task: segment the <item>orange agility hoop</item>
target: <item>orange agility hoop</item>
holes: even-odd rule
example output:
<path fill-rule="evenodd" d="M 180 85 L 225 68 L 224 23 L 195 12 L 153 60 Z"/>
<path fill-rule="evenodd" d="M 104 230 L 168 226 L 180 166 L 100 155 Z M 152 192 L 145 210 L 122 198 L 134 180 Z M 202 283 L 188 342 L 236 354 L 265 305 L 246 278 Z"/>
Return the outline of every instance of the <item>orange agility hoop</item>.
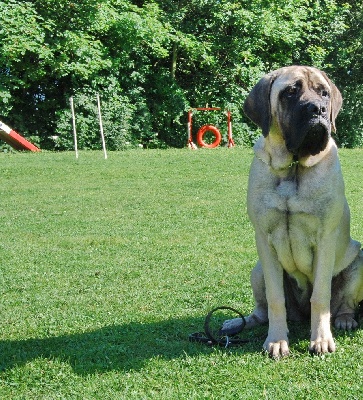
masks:
<path fill-rule="evenodd" d="M 222 137 L 220 132 L 215 126 L 211 125 L 205 125 L 201 127 L 197 133 L 197 142 L 199 146 L 209 148 L 214 148 L 218 146 L 220 144 Z M 203 138 L 206 133 L 207 132 L 212 132 L 215 137 L 215 141 L 210 144 L 206 143 L 203 139 Z"/>
<path fill-rule="evenodd" d="M 206 125 L 201 127 L 197 133 L 197 142 L 200 147 L 213 148 L 217 147 L 221 142 L 222 137 L 220 132 L 215 126 L 211 125 Z M 188 123 L 187 125 L 188 141 L 187 145 L 189 148 L 194 150 L 198 148 L 193 141 L 193 137 L 192 128 L 193 124 L 192 119 L 193 115 L 193 111 L 223 111 L 218 107 L 210 107 L 205 107 L 193 108 L 188 111 Z M 228 140 L 227 147 L 230 148 L 235 146 L 232 136 L 232 131 L 231 112 L 226 109 L 225 113 L 227 117 L 227 134 Z M 214 142 L 210 144 L 203 141 L 204 134 L 209 131 L 213 133 L 215 137 Z"/>

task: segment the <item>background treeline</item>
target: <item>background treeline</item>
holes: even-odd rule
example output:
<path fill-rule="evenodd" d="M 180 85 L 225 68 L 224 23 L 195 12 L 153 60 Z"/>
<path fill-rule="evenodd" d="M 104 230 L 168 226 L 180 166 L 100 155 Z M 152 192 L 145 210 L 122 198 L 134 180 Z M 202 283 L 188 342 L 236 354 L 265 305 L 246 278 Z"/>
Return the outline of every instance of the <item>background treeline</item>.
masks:
<path fill-rule="evenodd" d="M 44 148 L 68 149 L 73 147 L 72 125 L 69 98 L 74 97 L 80 148 L 100 148 L 96 93 L 101 97 L 104 128 L 108 149 L 122 149 L 143 143 L 148 146 L 185 146 L 187 141 L 186 124 L 186 109 L 199 106 L 218 106 L 232 111 L 235 142 L 250 145 L 258 133 L 244 116 L 240 107 L 248 91 L 262 74 L 284 65 L 295 64 L 308 64 L 324 69 L 341 89 L 344 99 L 344 108 L 339 117 L 336 139 L 341 146 L 350 147 L 363 145 L 363 0 L 349 2 L 337 0 L 219 0 L 152 0 L 148 1 L 128 0 L 0 0 L 0 119 Z M 215 112 L 213 116 L 224 131 L 224 117 Z M 206 114 L 198 113 L 196 122 L 202 123 Z"/>

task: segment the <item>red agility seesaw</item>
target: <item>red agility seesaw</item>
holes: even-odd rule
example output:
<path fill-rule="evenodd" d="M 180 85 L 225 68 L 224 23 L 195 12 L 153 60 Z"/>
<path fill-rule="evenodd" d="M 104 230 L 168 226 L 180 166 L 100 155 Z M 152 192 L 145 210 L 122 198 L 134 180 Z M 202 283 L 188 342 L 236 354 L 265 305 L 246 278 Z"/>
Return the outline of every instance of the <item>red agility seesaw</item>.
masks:
<path fill-rule="evenodd" d="M 11 146 L 16 150 L 26 150 L 34 152 L 36 152 L 40 151 L 40 149 L 31 143 L 8 126 L 4 123 L 0 121 L 0 139 L 1 139 Z"/>

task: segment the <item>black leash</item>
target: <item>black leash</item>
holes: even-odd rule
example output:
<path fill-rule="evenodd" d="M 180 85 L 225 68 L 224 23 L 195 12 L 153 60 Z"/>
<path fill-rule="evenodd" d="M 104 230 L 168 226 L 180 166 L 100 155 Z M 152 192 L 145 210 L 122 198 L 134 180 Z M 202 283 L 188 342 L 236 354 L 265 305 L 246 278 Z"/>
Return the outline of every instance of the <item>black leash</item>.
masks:
<path fill-rule="evenodd" d="M 230 307 L 226 306 L 222 306 L 212 309 L 207 315 L 205 319 L 204 326 L 204 332 L 196 332 L 189 335 L 189 341 L 194 342 L 203 343 L 212 346 L 218 345 L 227 348 L 231 346 L 236 346 L 247 343 L 253 342 L 261 338 L 241 338 L 237 335 L 242 332 L 246 324 L 245 317 L 238 311 Z M 213 333 L 210 326 L 210 322 L 212 317 L 215 312 L 220 310 L 228 310 L 233 312 L 239 316 L 242 320 L 242 325 L 238 327 L 238 329 L 228 331 L 228 335 L 224 333 L 221 329 L 215 333 Z"/>
<path fill-rule="evenodd" d="M 258 336 L 251 338 L 242 338 L 237 335 L 242 332 L 246 324 L 245 316 L 237 310 L 227 306 L 221 306 L 213 309 L 206 316 L 204 324 L 204 332 L 196 332 L 189 335 L 189 341 L 206 344 L 209 346 L 221 346 L 227 348 L 231 346 L 236 346 L 261 340 L 267 336 L 265 335 Z M 227 310 L 231 311 L 240 317 L 243 323 L 235 329 L 224 330 L 220 329 L 214 334 L 210 326 L 210 322 L 214 313 L 220 310 Z M 357 313 L 356 317 L 359 323 L 363 318 L 363 301 L 361 301 L 357 308 Z"/>

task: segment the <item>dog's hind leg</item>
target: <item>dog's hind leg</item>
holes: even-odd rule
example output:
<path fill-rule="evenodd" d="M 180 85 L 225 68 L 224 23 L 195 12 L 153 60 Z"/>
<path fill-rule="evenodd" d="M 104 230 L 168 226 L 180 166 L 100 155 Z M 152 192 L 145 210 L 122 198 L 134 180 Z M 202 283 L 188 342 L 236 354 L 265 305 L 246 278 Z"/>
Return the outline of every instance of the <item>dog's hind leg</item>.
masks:
<path fill-rule="evenodd" d="M 332 287 L 331 309 L 333 317 L 335 318 L 334 324 L 337 329 L 348 330 L 356 328 L 358 324 L 354 318 L 356 309 L 358 305 L 363 299 L 363 251 L 361 250 L 352 264 L 337 276 L 333 278 Z"/>
<path fill-rule="evenodd" d="M 253 311 L 246 319 L 246 328 L 251 328 L 257 325 L 264 324 L 268 322 L 268 305 L 266 297 L 266 290 L 264 277 L 262 267 L 259 261 L 251 272 L 251 285 L 253 290 L 253 294 L 255 302 L 255 307 Z"/>
<path fill-rule="evenodd" d="M 255 302 L 255 307 L 253 311 L 250 315 L 245 318 L 246 323 L 245 328 L 247 329 L 252 328 L 258 325 L 264 324 L 268 322 L 268 310 L 266 297 L 265 284 L 262 267 L 259 261 L 254 268 L 251 273 L 251 283 L 253 291 Z M 231 335 L 240 331 L 243 329 L 243 322 L 242 318 L 234 318 L 236 319 L 226 320 L 223 324 L 221 331 L 222 334 Z"/>

